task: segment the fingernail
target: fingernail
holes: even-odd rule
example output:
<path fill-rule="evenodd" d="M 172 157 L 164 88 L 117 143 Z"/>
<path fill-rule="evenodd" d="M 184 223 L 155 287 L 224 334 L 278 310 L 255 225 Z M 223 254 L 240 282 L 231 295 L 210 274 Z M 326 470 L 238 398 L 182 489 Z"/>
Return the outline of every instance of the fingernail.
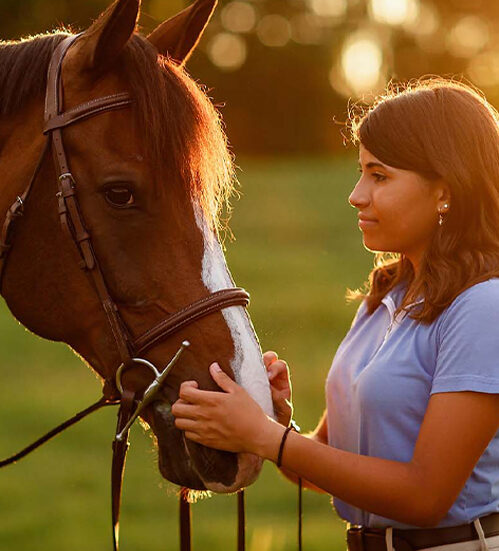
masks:
<path fill-rule="evenodd" d="M 219 365 L 219 364 L 215 362 L 216 363 L 211 364 L 211 367 L 213 371 L 217 372 L 221 372 L 222 370 Z"/>

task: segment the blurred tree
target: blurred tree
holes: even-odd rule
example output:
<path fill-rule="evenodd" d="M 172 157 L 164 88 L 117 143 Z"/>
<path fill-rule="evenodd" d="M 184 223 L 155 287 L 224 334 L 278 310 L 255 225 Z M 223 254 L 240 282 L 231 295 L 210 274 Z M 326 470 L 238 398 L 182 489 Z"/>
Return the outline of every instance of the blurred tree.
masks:
<path fill-rule="evenodd" d="M 464 77 L 481 87 L 493 103 L 499 100 L 499 36 L 495 31 L 499 18 L 499 3 L 482 0 L 221 0 L 219 8 L 188 68 L 197 79 L 206 84 L 215 103 L 221 106 L 230 139 L 236 151 L 263 154 L 331 151 L 343 145 L 338 126 L 333 124 L 333 117 L 340 122 L 346 119 L 347 98 L 380 91 L 389 79 L 405 80 L 427 74 Z M 77 30 L 86 27 L 109 3 L 105 0 L 52 0 L 49 4 L 44 0 L 0 0 L 0 33 L 5 40 L 40 32 L 65 24 Z M 143 0 L 141 26 L 144 34 L 188 3 L 182 0 Z"/>

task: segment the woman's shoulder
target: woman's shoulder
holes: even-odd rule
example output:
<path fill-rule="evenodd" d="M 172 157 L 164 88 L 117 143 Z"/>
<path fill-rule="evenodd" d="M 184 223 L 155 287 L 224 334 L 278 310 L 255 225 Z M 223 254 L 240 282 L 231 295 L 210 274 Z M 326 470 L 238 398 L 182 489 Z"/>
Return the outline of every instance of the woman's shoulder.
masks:
<path fill-rule="evenodd" d="M 447 325 L 454 322 L 459 319 L 462 324 L 470 327 L 470 324 L 477 324 L 484 329 L 487 325 L 496 330 L 499 323 L 499 278 L 491 278 L 468 287 L 459 294 L 440 316 L 440 320 L 443 325 Z"/>
<path fill-rule="evenodd" d="M 499 355 L 499 278 L 494 278 L 473 285 L 462 291 L 440 317 L 437 332 L 437 355 L 431 393 L 445 392 L 472 391 L 499 394 L 499 374 L 497 362 Z"/>
<path fill-rule="evenodd" d="M 493 278 L 477 283 L 463 290 L 454 300 L 448 308 L 478 307 L 485 307 L 487 306 L 495 308 L 499 305 L 499 278 Z"/>

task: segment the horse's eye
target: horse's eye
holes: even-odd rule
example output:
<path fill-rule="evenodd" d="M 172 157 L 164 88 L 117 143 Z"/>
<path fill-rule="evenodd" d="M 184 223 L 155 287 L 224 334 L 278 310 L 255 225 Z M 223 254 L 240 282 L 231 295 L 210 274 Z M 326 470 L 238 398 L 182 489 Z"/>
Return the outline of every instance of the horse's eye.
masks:
<path fill-rule="evenodd" d="M 126 187 L 117 187 L 112 187 L 105 190 L 105 197 L 107 201 L 111 206 L 118 207 L 127 207 L 133 205 L 135 201 L 132 191 Z"/>

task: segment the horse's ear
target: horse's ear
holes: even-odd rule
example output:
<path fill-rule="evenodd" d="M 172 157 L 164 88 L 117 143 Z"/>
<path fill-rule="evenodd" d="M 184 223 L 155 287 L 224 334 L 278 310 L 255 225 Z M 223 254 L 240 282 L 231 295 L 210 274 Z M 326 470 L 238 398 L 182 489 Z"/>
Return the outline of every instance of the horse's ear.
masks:
<path fill-rule="evenodd" d="M 197 0 L 197 1 L 176 15 L 160 24 L 147 38 L 158 50 L 161 54 L 169 57 L 182 66 L 185 63 L 196 46 L 204 31 L 213 13 L 218 0 Z"/>
<path fill-rule="evenodd" d="M 101 72 L 112 65 L 132 35 L 136 27 L 140 6 L 140 0 L 117 0 L 106 9 L 99 17 L 83 34 L 77 43 L 78 57 L 84 69 Z"/>

